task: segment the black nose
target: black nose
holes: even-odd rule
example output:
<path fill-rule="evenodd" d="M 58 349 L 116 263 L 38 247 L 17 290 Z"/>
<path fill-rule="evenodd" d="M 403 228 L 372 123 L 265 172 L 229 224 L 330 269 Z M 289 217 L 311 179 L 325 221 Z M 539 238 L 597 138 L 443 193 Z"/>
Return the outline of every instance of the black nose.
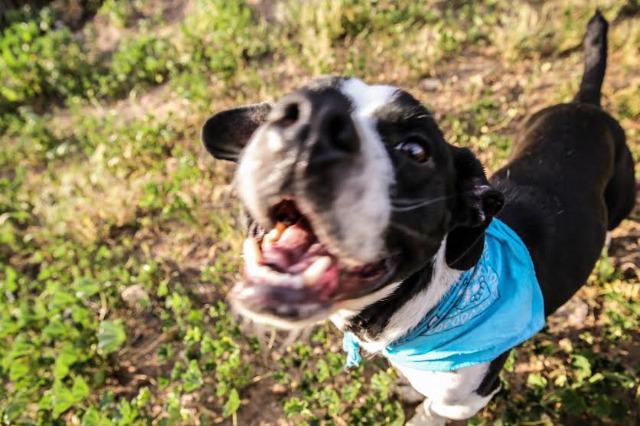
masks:
<path fill-rule="evenodd" d="M 327 91 L 325 92 L 300 92 L 288 96 L 277 103 L 271 113 L 270 119 L 273 126 L 280 129 L 283 136 L 291 143 L 301 143 L 307 146 L 311 151 L 310 161 L 327 161 L 348 155 L 352 155 L 358 152 L 360 144 L 358 135 L 350 113 L 351 104 L 343 95 L 336 91 Z"/>
<path fill-rule="evenodd" d="M 269 117 L 273 125 L 283 130 L 289 129 L 293 127 L 298 127 L 305 124 L 309 120 L 311 113 L 311 103 L 304 97 L 297 94 L 293 94 L 286 97 L 276 104 L 272 110 Z"/>

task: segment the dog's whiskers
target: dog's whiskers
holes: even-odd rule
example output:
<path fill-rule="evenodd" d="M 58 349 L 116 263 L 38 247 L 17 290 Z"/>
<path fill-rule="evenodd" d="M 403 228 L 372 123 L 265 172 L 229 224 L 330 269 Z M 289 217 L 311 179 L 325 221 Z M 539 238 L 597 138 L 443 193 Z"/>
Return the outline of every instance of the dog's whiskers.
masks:
<path fill-rule="evenodd" d="M 456 195 L 450 195 L 446 196 L 420 200 L 420 199 L 413 200 L 409 199 L 398 199 L 392 200 L 392 210 L 395 211 L 402 212 L 414 210 L 418 208 L 423 207 L 440 202 L 445 201 L 454 197 Z"/>
<path fill-rule="evenodd" d="M 389 226 L 399 230 L 413 237 L 420 240 L 424 240 L 428 239 L 428 236 L 424 235 L 418 231 L 415 230 L 405 225 L 392 221 L 389 224 Z"/>

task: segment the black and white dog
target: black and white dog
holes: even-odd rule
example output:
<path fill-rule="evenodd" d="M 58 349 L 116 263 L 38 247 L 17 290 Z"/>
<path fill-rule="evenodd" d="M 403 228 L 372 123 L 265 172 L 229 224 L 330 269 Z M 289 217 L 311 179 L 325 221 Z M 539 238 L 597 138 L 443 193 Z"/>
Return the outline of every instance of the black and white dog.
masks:
<path fill-rule="evenodd" d="M 470 150 L 448 145 L 429 111 L 407 92 L 393 86 L 369 85 L 355 78 L 321 78 L 273 103 L 263 103 L 225 111 L 210 117 L 201 134 L 206 147 L 216 158 L 238 162 L 235 184 L 252 220 L 244 246 L 245 278 L 233 288 L 230 299 L 240 312 L 258 321 L 288 328 L 305 326 L 330 318 L 341 330 L 352 332 L 367 352 L 379 352 L 414 328 L 465 270 L 472 268 L 483 254 L 485 231 L 495 216 L 510 227 L 527 246 L 544 299 L 546 316 L 566 302 L 586 280 L 602 250 L 607 231 L 616 227 L 630 212 L 635 202 L 634 167 L 621 126 L 600 107 L 600 92 L 605 72 L 607 23 L 598 12 L 589 23 L 585 43 L 585 70 L 578 95 L 572 103 L 552 106 L 530 116 L 516 139 L 509 162 L 488 181 L 481 165 Z M 506 352 L 493 360 L 452 371 L 404 371 L 414 388 L 429 398 L 424 417 L 433 419 L 467 419 L 487 404 L 499 386 L 498 375 L 506 358 Z"/>

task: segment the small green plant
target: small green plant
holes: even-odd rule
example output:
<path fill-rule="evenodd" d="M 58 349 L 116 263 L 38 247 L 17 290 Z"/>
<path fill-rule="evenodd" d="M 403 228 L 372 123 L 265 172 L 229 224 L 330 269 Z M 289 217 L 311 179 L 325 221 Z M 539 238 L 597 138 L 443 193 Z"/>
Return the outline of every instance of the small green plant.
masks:
<path fill-rule="evenodd" d="M 89 66 L 85 52 L 81 44 L 77 42 L 67 27 L 55 28 L 55 13 L 50 9 L 46 8 L 33 18 L 22 21 L 16 21 L 3 30 L 0 40 L 0 72 L 2 84 L 0 88 L 0 111 L 10 109 L 33 99 L 42 98 L 58 99 L 83 92 L 87 88 L 84 84 L 89 72 Z"/>
<path fill-rule="evenodd" d="M 185 67 L 194 71 L 204 73 L 213 72 L 228 80 L 236 73 L 243 71 L 247 61 L 265 53 L 267 48 L 266 43 L 268 35 L 263 23 L 259 22 L 251 8 L 242 0 L 225 1 L 221 0 L 198 0 L 192 13 L 186 20 L 182 28 L 184 46 L 180 60 Z"/>
<path fill-rule="evenodd" d="M 164 82 L 175 67 L 175 59 L 176 53 L 174 48 L 168 40 L 146 34 L 143 24 L 140 36 L 124 40 L 113 54 L 109 65 L 102 74 L 95 77 L 95 82 L 87 93 L 100 98 L 112 98 L 126 94 L 133 88 L 160 84 Z"/>

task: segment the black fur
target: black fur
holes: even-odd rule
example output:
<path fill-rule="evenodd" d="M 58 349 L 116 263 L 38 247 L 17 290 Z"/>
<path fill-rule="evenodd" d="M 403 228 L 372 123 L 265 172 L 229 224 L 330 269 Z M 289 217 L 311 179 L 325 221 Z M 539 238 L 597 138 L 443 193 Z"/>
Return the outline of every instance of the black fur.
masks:
<path fill-rule="evenodd" d="M 633 159 L 625 141 L 624 132 L 615 119 L 600 109 L 600 93 L 606 65 L 606 39 L 607 23 L 599 12 L 590 20 L 585 41 L 585 71 L 579 93 L 573 103 L 557 105 L 541 110 L 530 117 L 519 132 L 509 162 L 490 179 L 495 187 L 504 193 L 506 202 L 498 217 L 516 231 L 526 244 L 532 258 L 543 295 L 546 315 L 551 314 L 568 300 L 586 281 L 601 252 L 607 231 L 616 227 L 632 210 L 635 200 L 635 185 Z M 505 362 L 502 356 L 492 363 L 478 391 L 480 395 L 487 394 L 498 381 L 499 367 Z"/>
<path fill-rule="evenodd" d="M 598 10 L 589 21 L 583 44 L 584 63 L 584 71 L 579 91 L 574 102 L 588 103 L 600 106 L 601 89 L 605 74 L 607 58 L 607 37 L 608 23 Z"/>
<path fill-rule="evenodd" d="M 499 374 L 507 359 L 509 355 L 509 351 L 507 351 L 491 362 L 487 371 L 482 381 L 478 387 L 475 391 L 478 395 L 485 397 L 493 393 L 500 385 L 500 381 Z"/>

